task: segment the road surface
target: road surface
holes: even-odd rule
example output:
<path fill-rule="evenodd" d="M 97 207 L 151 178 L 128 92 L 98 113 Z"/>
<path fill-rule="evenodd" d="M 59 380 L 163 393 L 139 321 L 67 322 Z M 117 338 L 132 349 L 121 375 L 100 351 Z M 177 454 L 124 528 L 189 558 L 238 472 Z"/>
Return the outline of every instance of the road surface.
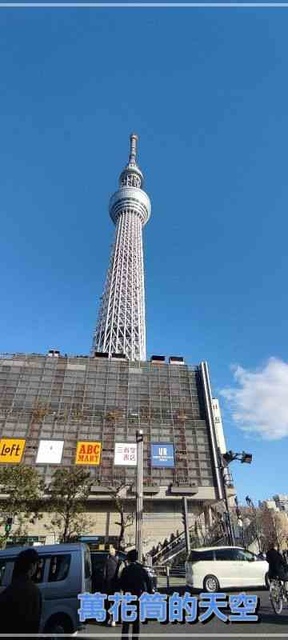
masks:
<path fill-rule="evenodd" d="M 250 593 L 257 594 L 260 599 L 260 606 L 258 612 L 260 621 L 256 623 L 225 623 L 215 617 L 205 623 L 196 622 L 192 624 L 184 623 L 163 624 L 152 621 L 147 624 L 141 624 L 140 638 L 147 638 L 147 640 L 155 638 L 165 638 L 168 634 L 172 638 L 195 638 L 195 640 L 201 635 L 205 638 L 214 637 L 231 639 L 233 636 L 249 640 L 249 638 L 270 638 L 277 637 L 288 638 L 288 606 L 283 608 L 282 614 L 277 616 L 273 611 L 269 599 L 269 592 L 264 591 L 250 591 Z M 87 640 L 91 637 L 100 640 L 104 640 L 109 638 L 121 639 L 121 626 L 119 625 L 113 628 L 94 623 L 87 625 L 84 632 L 77 634 Z M 239 593 L 238 589 L 235 593 Z"/>

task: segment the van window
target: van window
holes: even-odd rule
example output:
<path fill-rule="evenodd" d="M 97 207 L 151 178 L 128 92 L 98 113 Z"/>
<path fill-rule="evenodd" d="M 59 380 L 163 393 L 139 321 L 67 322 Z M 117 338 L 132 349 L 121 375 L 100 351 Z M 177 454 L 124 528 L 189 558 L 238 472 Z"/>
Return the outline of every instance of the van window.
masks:
<path fill-rule="evenodd" d="M 231 548 L 221 549 L 221 548 L 215 550 L 215 559 L 218 561 L 234 561 L 239 560 L 238 551 L 240 550 Z"/>
<path fill-rule="evenodd" d="M 64 580 L 66 579 L 68 574 L 71 560 L 71 554 L 63 554 L 59 555 L 55 555 L 50 558 L 50 564 L 49 571 L 48 582 L 52 582 Z"/>
<path fill-rule="evenodd" d="M 42 556 L 42 558 L 40 558 L 38 562 L 36 571 L 32 579 L 37 584 L 42 582 L 43 580 L 45 564 L 45 560 Z"/>
<path fill-rule="evenodd" d="M 214 551 L 212 550 L 204 550 L 202 551 L 191 551 L 189 558 L 189 562 L 194 563 L 198 562 L 199 561 L 213 561 L 214 557 Z"/>

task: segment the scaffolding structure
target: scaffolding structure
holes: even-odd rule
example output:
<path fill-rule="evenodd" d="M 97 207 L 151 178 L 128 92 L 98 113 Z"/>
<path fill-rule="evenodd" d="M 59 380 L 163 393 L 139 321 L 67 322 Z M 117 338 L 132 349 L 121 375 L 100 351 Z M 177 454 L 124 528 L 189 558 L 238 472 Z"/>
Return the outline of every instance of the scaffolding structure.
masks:
<path fill-rule="evenodd" d="M 77 356 L 63 356 L 53 350 L 47 355 L 28 354 L 1 355 L 0 360 L 0 433 L 2 438 L 24 438 L 26 442 L 24 463 L 35 466 L 39 439 L 64 439 L 62 466 L 74 464 L 77 441 L 100 441 L 102 445 L 101 465 L 91 468 L 91 473 L 102 486 L 120 483 L 133 483 L 135 475 L 135 468 L 114 466 L 114 448 L 116 442 L 135 442 L 136 430 L 140 428 L 144 431 L 144 485 L 170 486 L 179 484 L 211 488 L 215 487 L 215 464 L 202 375 L 200 366 L 190 367 L 179 360 L 171 358 L 169 362 L 155 359 L 148 362 L 132 362 L 117 355 L 108 359 L 101 354 L 97 357 Z M 156 468 L 151 465 L 151 443 L 173 443 L 175 452 L 175 468 Z M 36 464 L 40 471 L 48 477 L 51 475 L 51 466 Z"/>

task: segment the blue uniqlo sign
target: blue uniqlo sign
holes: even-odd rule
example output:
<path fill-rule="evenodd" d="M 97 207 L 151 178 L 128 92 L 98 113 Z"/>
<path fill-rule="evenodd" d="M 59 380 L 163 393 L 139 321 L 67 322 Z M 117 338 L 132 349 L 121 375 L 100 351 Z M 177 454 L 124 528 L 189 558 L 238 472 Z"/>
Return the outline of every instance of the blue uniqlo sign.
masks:
<path fill-rule="evenodd" d="M 151 443 L 151 467 L 174 467 L 174 445 L 170 443 Z"/>

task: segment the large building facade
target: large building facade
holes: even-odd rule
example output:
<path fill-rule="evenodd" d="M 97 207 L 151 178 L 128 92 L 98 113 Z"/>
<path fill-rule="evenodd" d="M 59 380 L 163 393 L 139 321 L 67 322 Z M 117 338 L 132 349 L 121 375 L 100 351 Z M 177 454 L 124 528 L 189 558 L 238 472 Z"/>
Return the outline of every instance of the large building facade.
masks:
<path fill-rule="evenodd" d="M 111 486 L 125 486 L 123 495 L 133 512 L 135 503 L 136 460 L 125 458 L 124 446 L 133 453 L 137 429 L 142 428 L 144 437 L 144 496 L 150 527 L 153 514 L 165 514 L 159 530 L 164 536 L 181 526 L 181 497 L 187 494 L 191 513 L 199 514 L 221 498 L 222 485 L 217 462 L 217 438 L 207 364 L 203 362 L 193 367 L 187 366 L 181 358 L 152 357 L 150 361 L 129 361 L 126 357 L 113 356 L 107 359 L 104 355 L 67 357 L 52 351 L 46 355 L 3 354 L 0 358 L 0 375 L 1 463 L 9 464 L 9 448 L 20 446 L 18 461 L 13 454 L 12 461 L 37 467 L 48 483 L 56 467 L 86 464 L 95 480 L 91 495 L 89 510 L 98 514 L 97 533 L 104 534 L 106 525 L 105 515 L 109 509 L 107 498 Z M 170 456 L 162 457 L 162 461 L 154 455 L 156 451 L 170 450 Z M 82 445 L 84 456 L 78 455 Z"/>
<path fill-rule="evenodd" d="M 208 385 L 208 372 L 205 362 L 195 367 L 189 367 L 180 359 L 170 362 L 155 360 L 147 362 L 131 362 L 125 359 L 77 356 L 70 357 L 52 354 L 47 356 L 37 355 L 5 355 L 0 357 L 0 396 L 1 438 L 25 438 L 22 461 L 30 465 L 36 464 L 39 440 L 63 440 L 61 463 L 68 466 L 75 463 L 76 446 L 78 441 L 96 441 L 101 443 L 101 464 L 91 465 L 91 473 L 102 486 L 123 480 L 128 483 L 134 482 L 135 470 L 132 466 L 114 466 L 115 443 L 135 443 L 136 431 L 140 426 L 144 433 L 144 485 L 165 489 L 165 496 L 174 494 L 178 485 L 192 488 L 190 494 L 213 500 L 216 496 L 217 481 L 216 466 L 216 439 L 211 407 L 211 397 Z M 173 445 L 174 466 L 151 467 L 151 443 L 169 443 Z M 52 468 L 37 462 L 39 470 L 49 476 Z"/>

